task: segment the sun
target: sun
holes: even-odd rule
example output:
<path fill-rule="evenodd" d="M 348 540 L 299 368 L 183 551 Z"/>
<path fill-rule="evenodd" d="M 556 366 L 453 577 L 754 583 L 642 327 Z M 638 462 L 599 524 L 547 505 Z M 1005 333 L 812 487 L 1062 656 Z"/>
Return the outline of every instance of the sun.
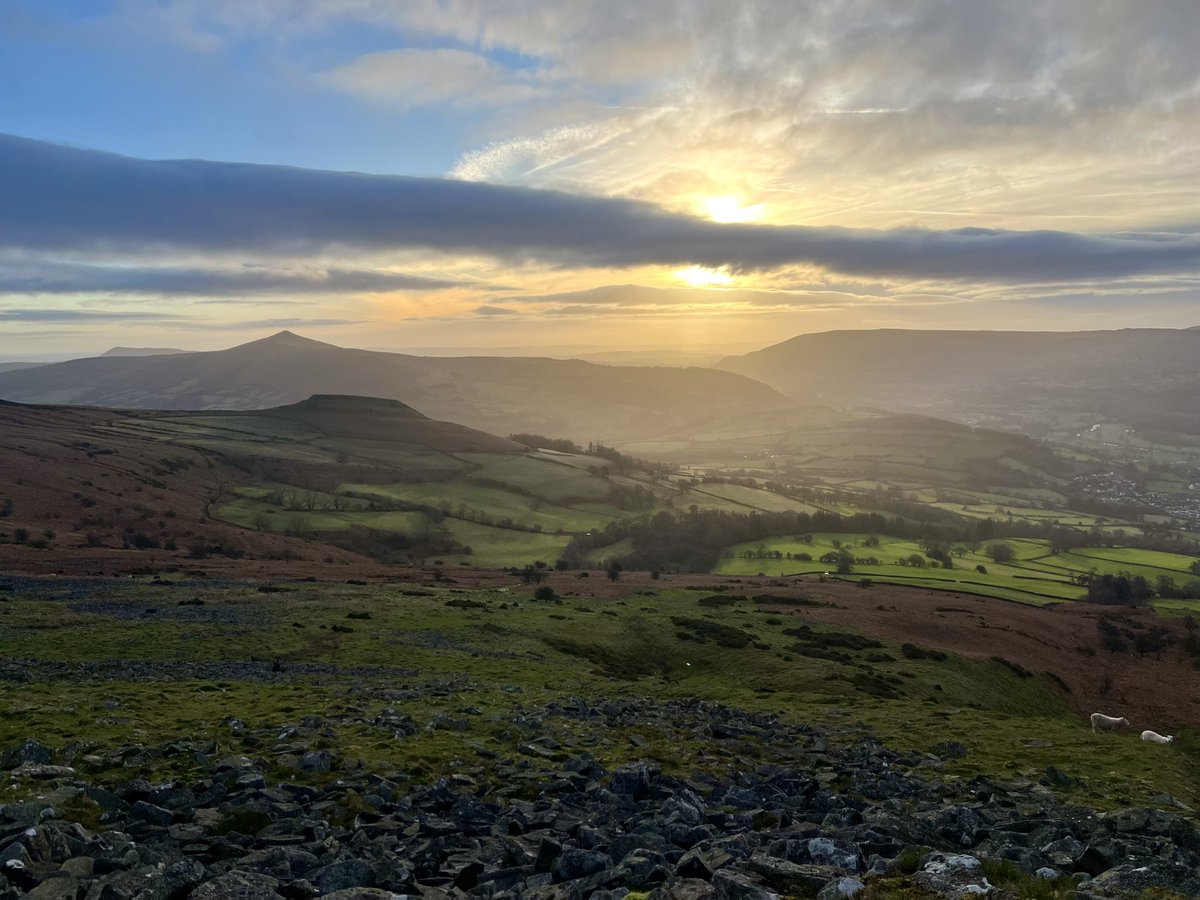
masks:
<path fill-rule="evenodd" d="M 706 198 L 703 203 L 709 218 L 715 222 L 724 223 L 739 223 L 752 221 L 762 217 L 765 207 L 761 204 L 743 205 L 740 198 L 736 196 L 719 196 Z"/>
<path fill-rule="evenodd" d="M 674 275 L 682 281 L 693 287 L 714 287 L 732 284 L 734 279 L 724 269 L 717 269 L 700 266 L 692 266 L 687 268 L 675 271 Z"/>

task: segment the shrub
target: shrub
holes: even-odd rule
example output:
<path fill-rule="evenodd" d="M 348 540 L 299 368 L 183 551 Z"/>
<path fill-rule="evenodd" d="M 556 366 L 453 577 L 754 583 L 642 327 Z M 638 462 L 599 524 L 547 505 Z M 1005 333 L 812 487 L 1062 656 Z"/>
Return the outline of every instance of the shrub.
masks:
<path fill-rule="evenodd" d="M 911 643 L 904 643 L 901 648 L 901 652 L 907 659 L 914 660 L 922 660 L 926 659 L 936 661 L 944 661 L 949 657 L 943 652 L 938 650 L 921 647 Z"/>
<path fill-rule="evenodd" d="M 534 593 L 534 599 L 541 601 L 552 601 L 558 598 L 554 589 L 548 585 L 544 585 L 537 588 Z"/>

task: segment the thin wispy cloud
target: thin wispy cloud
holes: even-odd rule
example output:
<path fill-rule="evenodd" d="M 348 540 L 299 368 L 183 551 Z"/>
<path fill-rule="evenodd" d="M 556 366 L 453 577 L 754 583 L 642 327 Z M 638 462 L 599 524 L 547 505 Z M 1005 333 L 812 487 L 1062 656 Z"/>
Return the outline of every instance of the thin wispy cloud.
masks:
<path fill-rule="evenodd" d="M 359 293 L 366 294 L 405 291 L 425 292 L 465 286 L 483 287 L 476 283 L 376 270 L 356 269 L 248 266 L 204 269 L 143 265 L 106 265 L 37 259 L 20 261 L 10 260 L 0 262 L 0 294 L 45 294 L 112 293 L 211 297 L 285 294 L 290 295 Z"/>

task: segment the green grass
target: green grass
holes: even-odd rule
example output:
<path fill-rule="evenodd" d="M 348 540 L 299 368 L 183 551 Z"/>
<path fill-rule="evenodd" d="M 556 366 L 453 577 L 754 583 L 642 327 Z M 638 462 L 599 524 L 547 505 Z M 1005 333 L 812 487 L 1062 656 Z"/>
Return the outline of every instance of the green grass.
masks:
<path fill-rule="evenodd" d="M 605 481 L 581 467 L 584 460 L 600 470 L 607 467 L 604 460 L 593 457 L 567 457 L 565 462 L 562 455 L 541 453 L 516 456 L 502 456 L 471 454 L 460 454 L 460 458 L 477 465 L 471 474 L 476 477 L 492 480 L 556 503 L 586 501 L 602 501 L 607 499 L 611 489 Z"/>
<path fill-rule="evenodd" d="M 610 514 L 561 506 L 544 499 L 504 489 L 456 481 L 379 485 L 357 484 L 342 485 L 340 489 L 362 495 L 378 496 L 437 507 L 457 518 L 472 518 L 481 512 L 497 522 L 507 519 L 528 527 L 539 525 L 546 531 L 579 532 L 602 526 L 620 514 L 615 510 Z"/>
<path fill-rule="evenodd" d="M 493 717 L 564 697 L 704 698 L 750 709 L 777 711 L 790 721 L 826 724 L 845 742 L 869 729 L 894 747 L 925 750 L 946 739 L 961 740 L 970 752 L 946 766 L 950 775 L 1037 778 L 1051 764 L 1080 779 L 1071 796 L 1104 807 L 1147 802 L 1165 792 L 1193 804 L 1200 801 L 1196 770 L 1197 736 L 1188 730 L 1165 752 L 1148 755 L 1136 736 L 1094 735 L 1043 678 L 1021 678 L 999 663 L 964 659 L 908 660 L 893 646 L 869 649 L 852 634 L 815 626 L 801 639 L 789 633 L 803 618 L 763 616 L 747 601 L 716 609 L 701 605 L 695 592 L 674 590 L 618 602 L 568 596 L 559 603 L 536 603 L 515 578 L 509 588 L 465 593 L 442 589 L 293 582 L 284 593 L 260 593 L 254 585 L 184 585 L 174 588 L 124 582 L 99 595 L 109 612 L 79 612 L 43 591 L 14 595 L 0 607 L 0 655 L 10 660 L 112 661 L 111 677 L 68 680 L 43 676 L 9 690 L 0 704 L 0 748 L 32 736 L 59 748 L 74 740 L 101 749 L 187 737 L 228 742 L 227 715 L 272 728 L 353 705 L 368 712 L 331 723 L 330 745 L 341 754 L 431 777 L 476 757 L 471 741 L 508 753 L 527 736 Z M 610 763 L 645 755 L 680 773 L 723 764 L 699 734 L 652 724 L 619 734 L 590 730 L 586 721 L 546 721 L 547 733 L 566 747 L 587 747 Z M 280 657 L 285 674 L 279 683 L 197 679 L 180 672 L 139 681 L 129 660 L 178 664 L 211 660 L 265 660 Z M 482 709 L 464 732 L 423 731 L 420 738 L 397 741 L 368 726 L 372 714 L 386 704 L 412 716 L 422 727 L 439 711 L 458 718 L 467 705 Z M 206 610 L 230 613 L 226 622 L 170 618 L 179 601 L 197 595 L 206 599 Z M 455 688 L 397 701 L 395 691 L 407 684 L 452 684 Z M 302 664 L 354 667 L 353 673 L 305 676 L 291 669 Z M 187 771 L 188 759 L 156 762 L 166 771 Z M 634 732 L 645 746 L 628 742 Z M 413 673 L 394 675 L 396 665 Z"/>
<path fill-rule="evenodd" d="M 444 524 L 456 540 L 472 549 L 472 554 L 461 559 L 477 567 L 500 568 L 521 566 L 541 560 L 552 564 L 559 556 L 571 538 L 567 536 L 491 527 L 456 519 L 447 519 Z"/>
<path fill-rule="evenodd" d="M 1091 569 L 1103 574 L 1127 571 L 1154 580 L 1158 575 L 1171 574 L 1180 585 L 1198 578 L 1190 574 L 1193 557 L 1127 548 L 1080 548 L 1069 553 L 1051 554 L 1049 542 L 1031 539 L 1001 539 L 1014 550 L 1015 558 L 1011 564 L 996 564 L 986 554 L 987 541 L 972 550 L 960 545 L 961 555 L 954 553 L 954 569 L 895 565 L 895 560 L 915 554 L 925 557 L 921 543 L 881 536 L 879 547 L 865 547 L 866 534 L 813 534 L 809 543 L 793 538 L 773 538 L 730 547 L 714 572 L 723 575 L 813 575 L 834 571 L 834 565 L 818 562 L 822 555 L 835 551 L 834 540 L 849 548 L 856 558 L 877 558 L 878 565 L 855 563 L 852 578 L 866 577 L 881 582 L 964 592 L 1037 604 L 1080 599 L 1085 590 L 1070 579 Z M 809 553 L 813 560 L 786 559 L 787 554 Z M 781 552 L 785 559 L 744 555 Z M 980 564 L 987 570 L 984 574 L 975 570 Z"/>
<path fill-rule="evenodd" d="M 318 510 L 310 511 L 285 509 L 248 498 L 240 498 L 222 504 L 213 511 L 216 518 L 242 527 L 281 533 L 309 534 L 317 532 L 343 531 L 355 526 L 362 526 L 383 530 L 410 533 L 420 531 L 429 521 L 423 513 L 414 511 Z"/>

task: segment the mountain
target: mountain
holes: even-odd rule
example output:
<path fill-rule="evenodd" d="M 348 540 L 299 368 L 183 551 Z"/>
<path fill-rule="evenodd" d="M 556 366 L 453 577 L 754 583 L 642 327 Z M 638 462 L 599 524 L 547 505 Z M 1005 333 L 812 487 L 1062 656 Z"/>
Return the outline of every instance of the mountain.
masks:
<path fill-rule="evenodd" d="M 0 373 L 33 368 L 45 365 L 45 363 L 37 362 L 0 362 Z"/>
<path fill-rule="evenodd" d="M 788 395 L 831 404 L 867 404 L 897 411 L 917 412 L 966 422 L 1045 433 L 1078 429 L 1099 422 L 1120 423 L 1134 428 L 1200 434 L 1200 331 L 1193 329 L 1127 329 L 1114 331 L 1042 332 L 877 330 L 841 331 L 802 335 L 758 351 L 722 360 L 716 367 L 762 381 Z"/>
<path fill-rule="evenodd" d="M 402 400 L 437 418 L 496 433 L 534 432 L 583 440 L 608 440 L 669 435 L 682 429 L 706 427 L 734 414 L 781 405 L 785 401 L 775 390 L 740 375 L 706 368 L 631 367 L 606 366 L 575 360 L 492 357 L 439 358 L 343 348 L 286 332 L 222 351 L 139 357 L 106 357 L 74 360 L 27 371 L 0 373 L 0 398 L 25 403 L 87 405 L 141 409 L 260 409 L 298 402 L 316 394 L 357 395 Z"/>
<path fill-rule="evenodd" d="M 173 348 L 155 348 L 121 347 L 112 347 L 99 356 L 104 357 L 135 357 L 169 355 L 181 354 L 189 351 Z"/>

